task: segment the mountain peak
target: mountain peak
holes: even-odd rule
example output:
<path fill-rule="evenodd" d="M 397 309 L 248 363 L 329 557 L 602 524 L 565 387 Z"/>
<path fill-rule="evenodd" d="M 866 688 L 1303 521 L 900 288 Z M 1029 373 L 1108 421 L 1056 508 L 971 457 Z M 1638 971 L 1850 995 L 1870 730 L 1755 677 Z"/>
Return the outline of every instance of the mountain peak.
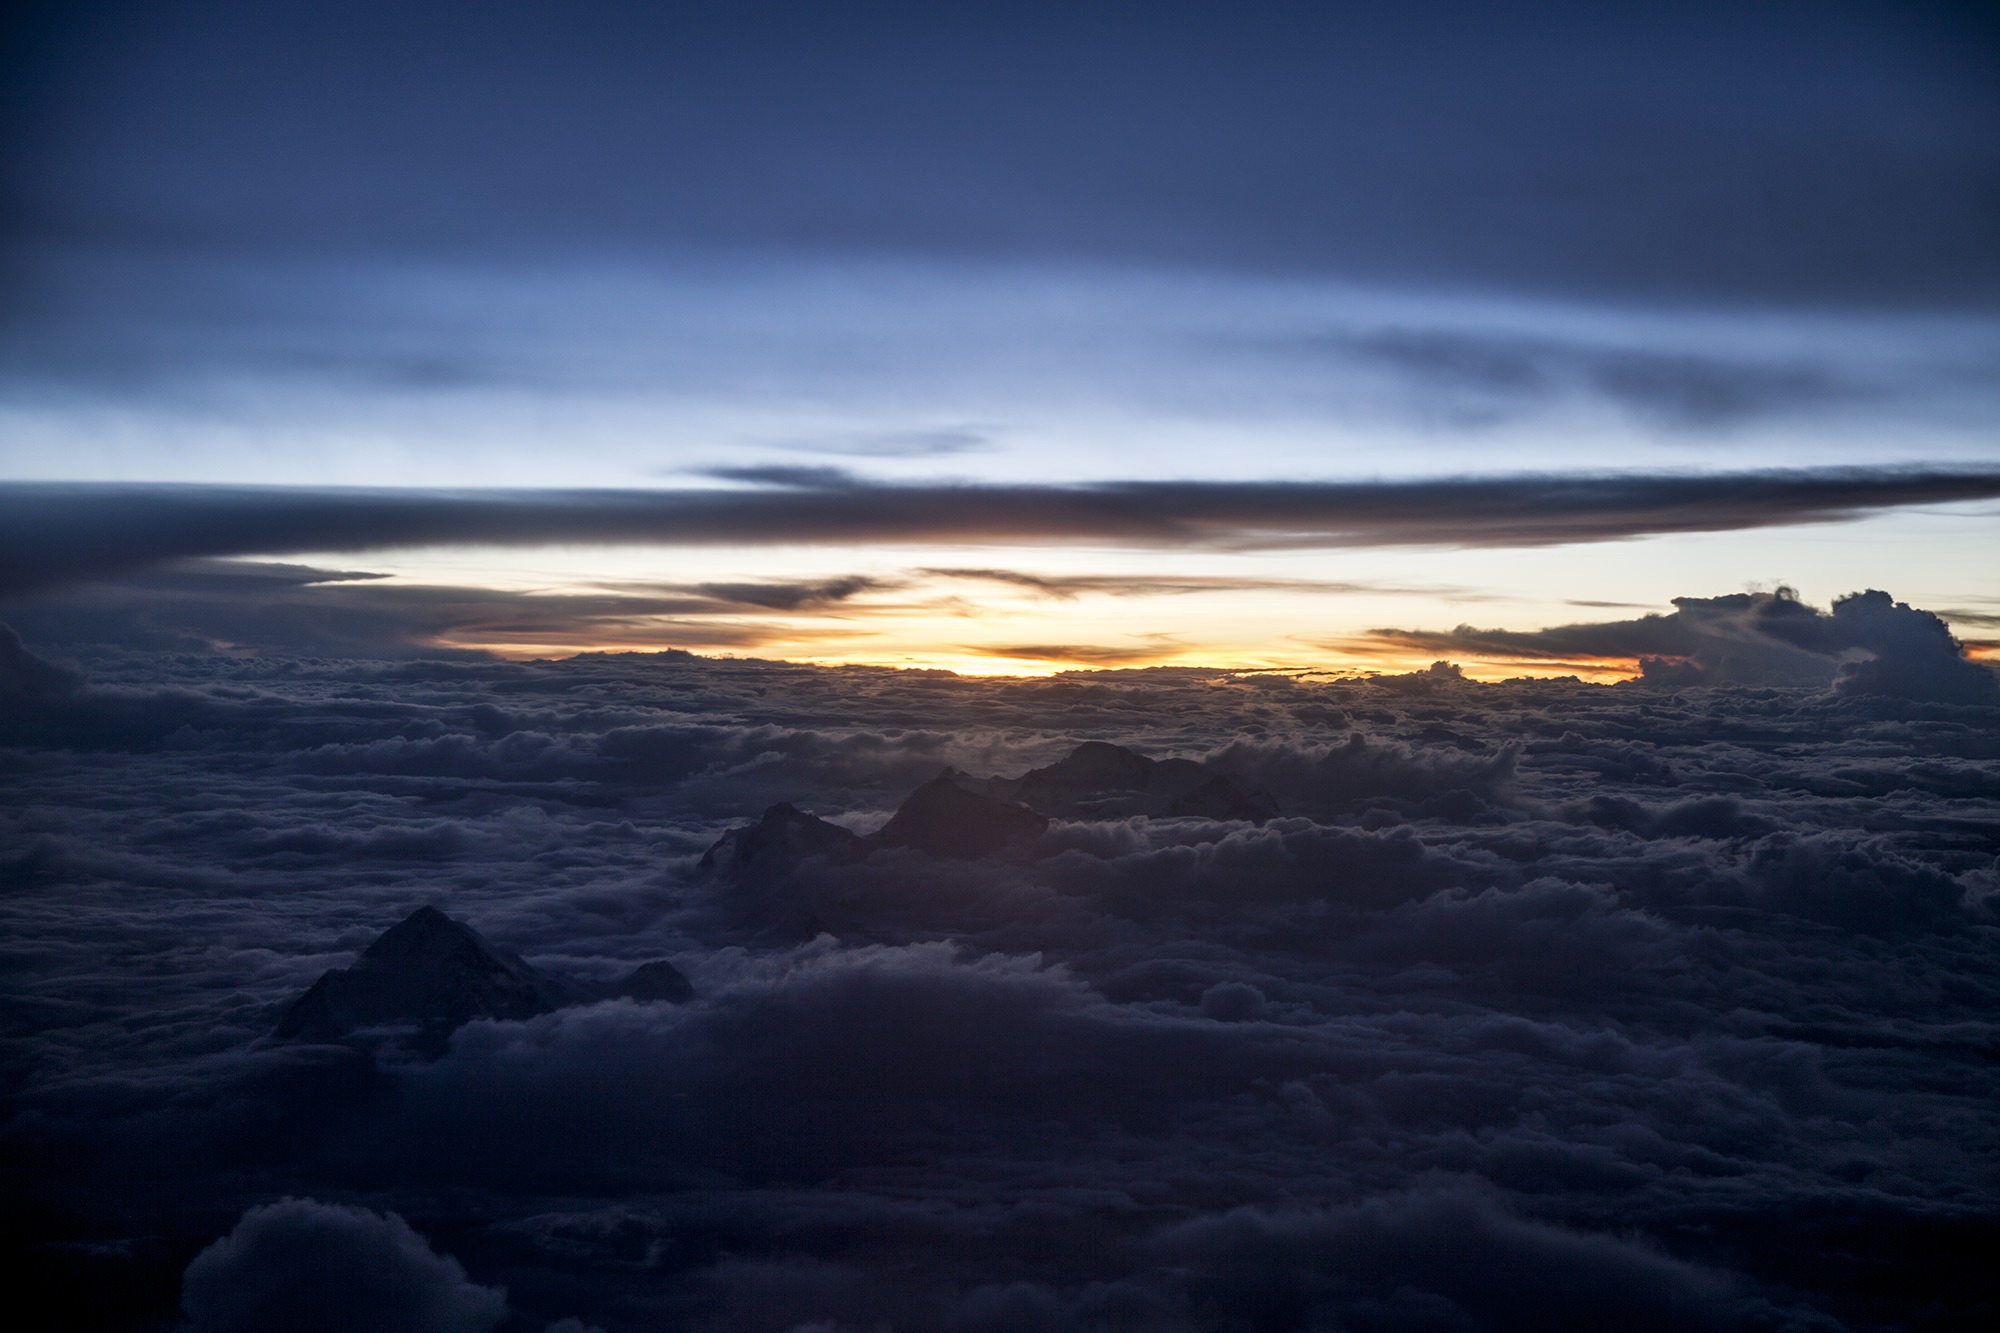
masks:
<path fill-rule="evenodd" d="M 343 1041 L 381 1029 L 415 1029 L 419 1046 L 438 1047 L 459 1027 L 478 1018 L 517 1020 L 552 1011 L 555 1007 L 541 978 L 519 957 L 497 950 L 471 928 L 431 906 L 423 906 L 377 938 L 350 968 L 327 971 L 288 1009 L 273 1034 L 280 1040 Z"/>
<path fill-rule="evenodd" d="M 788 803 L 777 803 L 767 808 L 756 823 L 730 830 L 709 847 L 699 862 L 699 869 L 740 874 L 759 868 L 781 868 L 813 854 L 837 857 L 862 851 L 862 840 L 848 829 L 805 812 Z"/>
<path fill-rule="evenodd" d="M 970 859 L 988 856 L 1036 839 L 1048 827 L 1049 818 L 1026 806 L 969 790 L 948 773 L 921 786 L 906 799 L 886 825 L 873 836 L 883 846 L 910 847 L 935 856 Z"/>

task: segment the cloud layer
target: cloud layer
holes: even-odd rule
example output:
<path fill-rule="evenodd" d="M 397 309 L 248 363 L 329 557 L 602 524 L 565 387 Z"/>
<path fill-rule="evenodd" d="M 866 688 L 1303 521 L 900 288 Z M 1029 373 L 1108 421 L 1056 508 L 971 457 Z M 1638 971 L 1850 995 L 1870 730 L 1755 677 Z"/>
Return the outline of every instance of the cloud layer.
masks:
<path fill-rule="evenodd" d="M 731 250 L 1106 259 L 1268 271 L 1388 274 L 1413 283 L 1830 304 L 1990 301 L 1997 281 L 1984 211 L 1992 172 L 1991 21 L 1959 5 L 1629 5 L 1588 21 L 1453 3 L 1330 11 L 1263 3 L 1222 14 L 1194 7 L 1081 13 L 1035 4 L 1000 13 L 939 13 L 868 3 L 836 23 L 813 7 L 779 0 L 698 14 L 643 5 L 434 7 L 421 16 L 367 2 L 329 14 L 243 14 L 209 3 L 134 11 L 106 24 L 61 7 L 22 20 L 10 45 L 20 129 L 8 142 L 15 245 L 115 246 L 119 239 L 287 254 L 618 254 Z"/>
<path fill-rule="evenodd" d="M 511 1326 L 800 1328 L 1518 1328 L 1562 1322 L 1642 1328 L 1932 1328 L 1977 1321 L 2000 1197 L 1993 1126 L 2000 707 L 1823 686 L 1471 684 L 1447 670 L 1325 685 L 1188 670 L 1080 673 L 1031 682 L 633 654 L 533 663 L 230 657 L 107 647 L 66 668 L 9 646 L 1 705 L 9 1067 L 19 1071 L 4 1134 L 31 1271 L 87 1325 L 280 1308 L 339 1272 L 351 1298 L 432 1302 L 473 1328 L 504 1306 Z M 1018 779 L 1090 739 L 1204 762 L 1277 805 L 1261 823 L 1073 804 L 995 856 L 939 859 L 915 844 L 705 873 L 701 852 L 781 800 L 867 834 L 941 769 Z M 434 904 L 550 977 L 604 986 L 661 957 L 692 979 L 691 1003 L 603 1001 L 460 1028 L 436 1057 L 267 1040 L 291 1000 L 421 904 Z M 1777 612 L 1857 643 L 1838 613 Z M 1919 613 L 1863 601 L 1859 613 L 1923 631 Z M 1047 804 L 1052 779 L 1001 788 Z"/>
<path fill-rule="evenodd" d="M 1056 544 L 1235 549 L 1376 546 L 1527 547 L 1837 521 L 1896 506 L 1973 501 L 2000 496 L 2000 473 L 1866 469 L 1662 476 L 1542 476 L 1370 482 L 1114 482 L 1069 486 L 875 484 L 818 469 L 761 469 L 737 474 L 765 486 L 749 489 L 630 491 L 449 491 L 11 483 L 0 487 L 0 592 L 11 593 L 179 558 L 465 544 L 857 545 L 882 544 Z"/>

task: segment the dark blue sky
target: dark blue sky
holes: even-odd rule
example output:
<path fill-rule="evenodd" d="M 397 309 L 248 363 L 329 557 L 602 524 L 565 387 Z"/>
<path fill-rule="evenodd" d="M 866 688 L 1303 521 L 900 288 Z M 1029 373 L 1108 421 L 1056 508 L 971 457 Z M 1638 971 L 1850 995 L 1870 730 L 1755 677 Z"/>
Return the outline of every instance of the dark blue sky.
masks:
<path fill-rule="evenodd" d="M 309 7 L 201 3 L 28 6 L 10 42 L 9 253 L 28 268 L 47 249 L 514 258 L 760 251 L 1183 264 L 1381 282 L 1704 302 L 1985 307 L 2000 295 L 2000 67 L 1993 23 L 1976 5 L 938 5 L 351 4 Z"/>

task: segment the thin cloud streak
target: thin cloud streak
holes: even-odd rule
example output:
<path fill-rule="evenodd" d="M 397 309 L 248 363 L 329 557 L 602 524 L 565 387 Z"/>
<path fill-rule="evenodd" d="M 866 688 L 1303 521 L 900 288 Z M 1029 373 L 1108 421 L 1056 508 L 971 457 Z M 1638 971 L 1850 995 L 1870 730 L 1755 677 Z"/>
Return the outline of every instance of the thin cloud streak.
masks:
<path fill-rule="evenodd" d="M 1170 656 L 1180 647 L 1162 641 L 1141 647 L 1126 647 L 1080 644 L 1029 644 L 990 646 L 962 645 L 959 650 L 974 656 L 1013 660 L 1063 663 L 1097 667 L 1125 667 L 1157 664 L 1164 657 Z M 1168 636 L 1155 636 L 1164 641 Z"/>
<path fill-rule="evenodd" d="M 1410 587 L 1352 581 L 1216 576 L 1086 575 L 1044 575 L 1002 568 L 924 567 L 914 572 L 937 578 L 994 583 L 1019 589 L 1032 596 L 1068 602 L 1086 595 L 1125 597 L 1180 596 L 1211 593 L 1288 592 L 1323 594 L 1413 595 L 1442 597 L 1457 601 L 1484 600 L 1485 595 L 1454 587 Z"/>
<path fill-rule="evenodd" d="M 1545 547 L 1675 533 L 1727 531 L 1847 520 L 1886 508 L 2000 498 L 2000 472 L 1896 469 L 1822 469 L 1698 475 L 1524 476 L 1361 482 L 1109 482 L 1072 486 L 942 484 L 892 485 L 800 474 L 764 489 L 442 491 L 117 484 L 18 483 L 0 486 L 0 595 L 188 557 L 373 550 L 444 545 L 636 544 L 695 545 L 1039 544 L 1235 550 L 1405 546 L 1452 548 Z"/>

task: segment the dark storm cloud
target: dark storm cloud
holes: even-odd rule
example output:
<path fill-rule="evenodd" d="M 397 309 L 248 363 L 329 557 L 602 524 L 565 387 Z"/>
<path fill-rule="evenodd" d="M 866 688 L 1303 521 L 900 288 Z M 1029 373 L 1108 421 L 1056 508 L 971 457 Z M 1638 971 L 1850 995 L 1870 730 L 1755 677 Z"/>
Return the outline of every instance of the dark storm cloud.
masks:
<path fill-rule="evenodd" d="M 2000 475 L 1970 471 L 1859 469 L 1697 475 L 1537 476 L 1370 482 L 1111 482 L 1073 486 L 884 484 L 809 469 L 755 474 L 766 487 L 750 490 L 570 491 L 445 491 L 11 483 L 0 486 L 0 592 L 12 592 L 176 558 L 469 543 L 534 544 L 563 542 L 695 544 L 984 543 L 1202 546 L 1226 549 L 1400 545 L 1531 547 L 1679 532 L 1708 532 L 1843 520 L 1893 506 L 1985 499 L 2000 495 Z"/>
<path fill-rule="evenodd" d="M 41 6 L 15 29 L 8 138 L 13 254 L 54 246 L 253 249 L 319 253 L 605 253 L 750 247 L 805 252 L 1051 255 L 1335 272 L 1507 287 L 1792 300 L 1990 301 L 1999 279 L 1989 221 L 1995 170 L 1994 27 L 1976 9 L 1955 5 L 1643 5 L 1585 14 L 1444 3 L 1390 7 L 1009 7 L 988 12 L 870 5 L 832 16 L 813 6 L 776 3 L 716 10 L 642 6 L 347 6 L 309 13 L 196 6 Z"/>

